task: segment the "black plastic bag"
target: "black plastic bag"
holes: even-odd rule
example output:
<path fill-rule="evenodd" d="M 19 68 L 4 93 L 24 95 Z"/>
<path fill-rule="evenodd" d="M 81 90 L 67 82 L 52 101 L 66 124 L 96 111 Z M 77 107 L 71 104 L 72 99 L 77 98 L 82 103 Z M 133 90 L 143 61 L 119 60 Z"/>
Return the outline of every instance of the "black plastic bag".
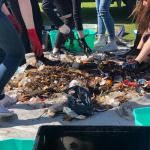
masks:
<path fill-rule="evenodd" d="M 67 95 L 68 93 L 68 107 L 69 107 L 75 112 L 80 115 L 82 115 L 89 116 L 93 114 L 93 107 L 89 91 L 86 89 L 82 87 L 78 86 L 74 86 L 72 87 L 67 90 L 66 91 Z"/>

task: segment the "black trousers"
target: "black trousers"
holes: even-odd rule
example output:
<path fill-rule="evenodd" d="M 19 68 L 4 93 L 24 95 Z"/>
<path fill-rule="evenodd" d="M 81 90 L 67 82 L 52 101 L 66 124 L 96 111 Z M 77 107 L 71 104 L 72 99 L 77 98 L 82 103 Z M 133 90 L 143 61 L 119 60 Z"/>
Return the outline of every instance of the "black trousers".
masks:
<path fill-rule="evenodd" d="M 42 17 L 39 5 L 38 4 L 38 0 L 30 0 L 31 2 L 33 12 L 33 16 L 35 27 L 37 33 L 41 43 L 42 43 L 42 37 L 43 23 Z"/>
<path fill-rule="evenodd" d="M 54 3 L 56 7 L 57 10 L 61 15 L 62 16 L 69 14 L 72 14 L 72 10 L 70 5 L 69 0 L 67 0 L 61 1 L 61 4 L 60 1 L 61 0 L 55 0 Z M 65 35 L 60 32 L 58 32 L 57 37 L 55 43 L 55 47 L 59 49 L 61 49 L 61 48 L 65 43 L 66 39 L 67 40 L 69 36 L 72 32 L 68 33 L 70 34 Z M 64 19 L 63 22 L 70 27 L 71 31 L 75 26 L 74 20 L 72 15 L 71 17 Z"/>
<path fill-rule="evenodd" d="M 63 46 L 61 45 L 64 45 L 65 41 L 67 40 L 69 36 L 72 32 L 70 32 L 70 33 L 66 35 L 61 33 L 62 32 L 58 32 L 57 37 L 55 43 L 55 47 L 59 49 Z M 71 30 L 74 28 L 73 17 L 70 17 L 64 20 L 64 22 L 65 24 L 69 26 Z"/>
<path fill-rule="evenodd" d="M 23 20 L 20 10 L 18 2 L 18 0 L 7 0 L 8 2 L 8 4 L 12 12 L 17 19 L 20 24 L 21 24 L 22 28 L 22 33 L 21 38 L 23 42 L 26 52 L 27 53 L 31 52 L 31 49 L 29 40 L 28 36 L 27 29 Z M 35 28 L 39 38 L 42 44 L 42 35 L 43 23 L 40 10 L 38 3 L 38 0 L 31 0 L 31 2 L 33 13 L 33 17 L 35 25 Z"/>
<path fill-rule="evenodd" d="M 74 20 L 75 26 L 78 31 L 83 30 L 82 20 L 81 11 L 81 4 L 82 0 L 67 0 L 69 1 L 72 12 L 72 13 Z"/>
<path fill-rule="evenodd" d="M 67 1 L 69 0 L 43 0 L 42 3 L 44 12 L 46 13 L 50 20 L 54 23 L 57 28 L 58 28 L 64 24 L 64 22 L 59 18 L 60 17 L 56 15 L 58 14 L 54 11 L 55 7 L 56 7 L 59 12 L 64 15 L 70 14 L 71 12 L 68 6 L 68 5 Z"/>
<path fill-rule="evenodd" d="M 82 20 L 81 11 L 81 4 L 82 0 L 67 0 L 63 2 L 66 3 L 67 1 L 68 5 L 67 7 L 71 9 L 68 10 L 71 12 L 72 16 L 71 18 L 68 18 L 67 23 L 64 24 L 67 24 L 72 30 L 75 26 L 78 31 L 83 30 Z M 57 39 L 55 45 L 56 48 L 61 48 L 61 45 L 59 41 L 61 41 L 65 42 L 67 37 L 63 35 L 62 36 L 60 32 L 57 37 Z M 55 6 L 56 4 L 56 7 L 61 14 L 64 15 L 65 15 L 65 12 L 63 12 L 64 10 L 62 12 L 61 8 L 63 8 L 59 5 L 62 5 L 56 1 Z"/>
<path fill-rule="evenodd" d="M 52 22 L 54 23 L 57 28 L 58 26 L 58 28 L 64 24 L 68 25 L 71 28 L 69 29 L 73 29 L 74 27 L 74 23 L 73 18 L 72 16 L 62 21 L 54 10 L 56 8 L 57 10 L 60 14 L 62 16 L 70 14 L 72 14 L 72 13 L 69 1 L 67 0 L 43 0 L 43 9 L 44 11 Z M 65 35 L 59 32 L 58 31 L 57 37 L 55 43 L 55 47 L 60 49 L 67 39 L 68 35 Z"/>
<path fill-rule="evenodd" d="M 82 20 L 81 11 L 81 4 L 82 0 L 65 0 L 61 3 L 60 4 L 60 0 L 54 0 L 54 4 L 55 4 L 58 11 L 59 12 L 60 12 L 62 16 L 68 13 L 66 12 L 65 8 L 66 9 L 64 6 L 64 4 L 67 8 L 67 11 L 71 13 L 73 17 L 73 21 L 75 26 L 77 30 L 83 30 Z"/>
<path fill-rule="evenodd" d="M 78 30 L 83 30 L 82 22 L 81 11 L 81 4 L 82 0 L 43 0 L 43 8 L 44 12 L 48 15 L 49 19 L 58 27 L 64 24 L 62 22 L 59 18 L 54 11 L 53 11 L 55 7 L 56 7 L 59 13 L 63 16 L 68 14 L 71 13 L 74 19 L 75 26 L 77 29 Z"/>

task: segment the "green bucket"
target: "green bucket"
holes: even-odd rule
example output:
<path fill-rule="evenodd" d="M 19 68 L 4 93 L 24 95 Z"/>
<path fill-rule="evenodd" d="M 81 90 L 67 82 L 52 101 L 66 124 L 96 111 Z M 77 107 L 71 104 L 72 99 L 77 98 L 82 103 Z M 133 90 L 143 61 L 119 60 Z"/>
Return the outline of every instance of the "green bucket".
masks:
<path fill-rule="evenodd" d="M 150 107 L 144 107 L 142 108 L 137 108 L 133 110 L 133 114 L 135 121 L 135 125 L 140 126 L 150 126 Z"/>
<path fill-rule="evenodd" d="M 73 30 L 75 39 L 74 39 L 72 43 L 71 42 L 69 38 L 65 43 L 65 47 L 71 52 L 82 52 L 83 50 L 79 45 L 78 39 L 79 39 L 78 35 L 77 30 Z M 91 49 L 94 49 L 94 44 L 96 32 L 90 29 L 85 29 L 83 30 L 85 37 L 85 39 L 88 45 Z M 53 30 L 49 32 L 50 38 L 51 41 L 50 41 L 52 45 L 52 49 L 53 48 L 56 40 L 56 37 L 58 30 Z"/>
<path fill-rule="evenodd" d="M 0 140 L 0 150 L 32 150 L 33 149 L 34 141 L 33 139 L 7 139 L 5 140 Z"/>

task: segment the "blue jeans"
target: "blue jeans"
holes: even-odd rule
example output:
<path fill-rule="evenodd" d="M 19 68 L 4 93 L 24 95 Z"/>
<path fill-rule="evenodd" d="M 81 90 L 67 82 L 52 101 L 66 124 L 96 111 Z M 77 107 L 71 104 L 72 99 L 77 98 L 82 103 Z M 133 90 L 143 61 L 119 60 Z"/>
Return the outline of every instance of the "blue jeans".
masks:
<path fill-rule="evenodd" d="M 114 23 L 113 19 L 112 19 L 109 9 L 111 2 L 111 0 L 96 0 L 97 17 L 98 23 L 98 35 L 102 34 L 106 34 L 105 33 L 107 29 L 108 34 L 108 38 L 111 40 L 114 40 L 115 36 Z"/>
<path fill-rule="evenodd" d="M 23 45 L 21 41 L 18 36 L 16 31 L 12 24 L 11 24 L 5 15 L 0 11 L 0 48 L 2 60 L 0 60 L 0 94 L 1 94 L 3 90 L 5 85 L 6 85 L 13 75 L 17 69 L 20 64 L 20 63 L 24 57 L 25 53 Z M 3 50 L 3 54 L 2 52 Z"/>

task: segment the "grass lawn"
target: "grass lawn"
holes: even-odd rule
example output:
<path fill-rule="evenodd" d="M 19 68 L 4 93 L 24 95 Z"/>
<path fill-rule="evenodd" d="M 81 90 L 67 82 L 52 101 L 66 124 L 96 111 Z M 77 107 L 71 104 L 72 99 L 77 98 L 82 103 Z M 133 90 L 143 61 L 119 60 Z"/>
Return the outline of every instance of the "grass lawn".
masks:
<path fill-rule="evenodd" d="M 126 33 L 124 37 L 124 39 L 129 40 L 134 40 L 135 36 L 133 32 L 134 29 L 136 29 L 136 25 L 133 23 L 131 19 L 129 19 L 126 13 L 126 11 L 124 6 L 123 4 L 121 8 L 117 8 L 116 5 L 116 3 L 114 3 L 113 5 L 112 3 L 110 10 L 116 25 L 124 24 L 125 26 Z M 83 23 L 92 23 L 97 24 L 96 12 L 95 3 L 95 2 L 83 2 L 82 5 L 82 9 Z M 50 23 L 47 18 L 43 14 L 44 19 L 44 23 L 46 24 L 50 24 Z M 41 7 L 41 2 L 40 5 Z M 42 9 L 41 10 L 42 12 Z"/>
<path fill-rule="evenodd" d="M 135 36 L 133 32 L 134 29 L 136 29 L 136 25 L 131 21 L 133 20 L 128 18 L 130 17 L 127 16 L 125 7 L 122 3 L 122 7 L 120 8 L 117 7 L 116 3 L 114 3 L 113 5 L 112 3 L 110 10 L 113 17 L 114 21 L 116 25 L 124 24 L 125 26 L 126 33 L 124 37 L 124 39 L 129 40 L 134 40 Z M 86 23 L 97 23 L 96 15 L 95 2 L 85 2 L 83 3 L 82 4 L 82 8 L 83 8 L 82 12 L 83 16 L 83 22 Z"/>

